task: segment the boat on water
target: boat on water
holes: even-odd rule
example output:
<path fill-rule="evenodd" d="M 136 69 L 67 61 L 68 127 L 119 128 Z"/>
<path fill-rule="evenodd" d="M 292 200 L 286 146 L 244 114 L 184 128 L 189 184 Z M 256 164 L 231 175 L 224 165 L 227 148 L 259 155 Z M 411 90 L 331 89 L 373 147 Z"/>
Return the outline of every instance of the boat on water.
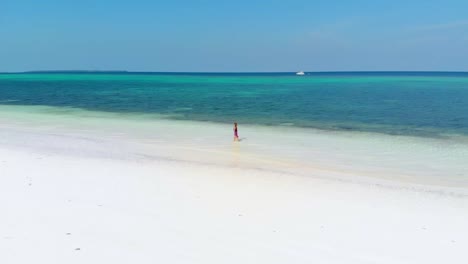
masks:
<path fill-rule="evenodd" d="M 296 72 L 296 76 L 297 75 L 301 76 L 306 74 L 302 71 L 298 71 L 300 72 Z"/>

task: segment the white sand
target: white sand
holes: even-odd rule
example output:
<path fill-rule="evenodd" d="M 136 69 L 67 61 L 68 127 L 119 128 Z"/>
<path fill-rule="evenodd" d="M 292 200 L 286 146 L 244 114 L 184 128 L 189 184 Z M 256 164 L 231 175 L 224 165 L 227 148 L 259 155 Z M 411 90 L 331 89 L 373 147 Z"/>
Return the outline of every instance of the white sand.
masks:
<path fill-rule="evenodd" d="M 467 169 L 463 163 L 468 149 L 463 143 L 444 141 L 427 142 L 417 139 L 374 136 L 371 141 L 368 134 L 343 135 L 339 133 L 307 132 L 291 129 L 274 130 L 258 127 L 240 127 L 240 133 L 247 138 L 239 144 L 230 143 L 230 126 L 198 123 L 159 121 L 149 126 L 146 120 L 141 122 L 86 117 L 69 122 L 62 118 L 36 119 L 33 114 L 12 119 L 4 112 L 0 116 L 0 264 L 30 263 L 468 263 L 468 203 L 466 179 Z"/>

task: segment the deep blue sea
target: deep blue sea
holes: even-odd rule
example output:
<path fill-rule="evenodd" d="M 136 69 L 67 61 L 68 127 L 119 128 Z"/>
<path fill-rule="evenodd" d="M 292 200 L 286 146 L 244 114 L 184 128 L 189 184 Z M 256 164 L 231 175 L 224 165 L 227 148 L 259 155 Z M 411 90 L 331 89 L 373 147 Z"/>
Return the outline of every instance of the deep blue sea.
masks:
<path fill-rule="evenodd" d="M 6 105 L 70 107 L 89 110 L 122 113 L 156 113 L 170 119 L 192 120 L 231 123 L 235 121 L 240 123 L 305 127 L 334 130 L 367 131 L 390 134 L 425 136 L 439 136 L 447 134 L 468 135 L 468 73 L 454 72 L 344 72 L 308 73 L 304 76 L 297 76 L 293 73 L 108 73 L 104 72 L 68 73 L 42 73 L 8 73 L 0 74 L 0 104 Z"/>

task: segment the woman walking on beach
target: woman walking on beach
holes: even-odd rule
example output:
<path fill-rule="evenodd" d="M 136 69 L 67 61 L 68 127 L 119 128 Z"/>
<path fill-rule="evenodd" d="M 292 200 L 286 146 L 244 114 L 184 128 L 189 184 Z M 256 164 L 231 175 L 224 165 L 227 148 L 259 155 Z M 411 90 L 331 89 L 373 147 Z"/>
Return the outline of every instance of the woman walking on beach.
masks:
<path fill-rule="evenodd" d="M 238 135 L 238 131 L 237 124 L 235 121 L 233 130 L 234 132 L 234 141 L 240 141 Z"/>

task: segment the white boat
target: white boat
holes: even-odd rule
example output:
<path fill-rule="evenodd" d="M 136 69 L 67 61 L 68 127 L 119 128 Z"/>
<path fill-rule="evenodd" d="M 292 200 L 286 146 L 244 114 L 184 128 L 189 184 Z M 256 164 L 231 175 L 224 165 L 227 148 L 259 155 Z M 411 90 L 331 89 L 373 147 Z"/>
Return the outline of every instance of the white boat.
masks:
<path fill-rule="evenodd" d="M 296 72 L 296 76 L 297 75 L 301 76 L 306 74 L 302 71 L 298 71 L 300 72 Z"/>

